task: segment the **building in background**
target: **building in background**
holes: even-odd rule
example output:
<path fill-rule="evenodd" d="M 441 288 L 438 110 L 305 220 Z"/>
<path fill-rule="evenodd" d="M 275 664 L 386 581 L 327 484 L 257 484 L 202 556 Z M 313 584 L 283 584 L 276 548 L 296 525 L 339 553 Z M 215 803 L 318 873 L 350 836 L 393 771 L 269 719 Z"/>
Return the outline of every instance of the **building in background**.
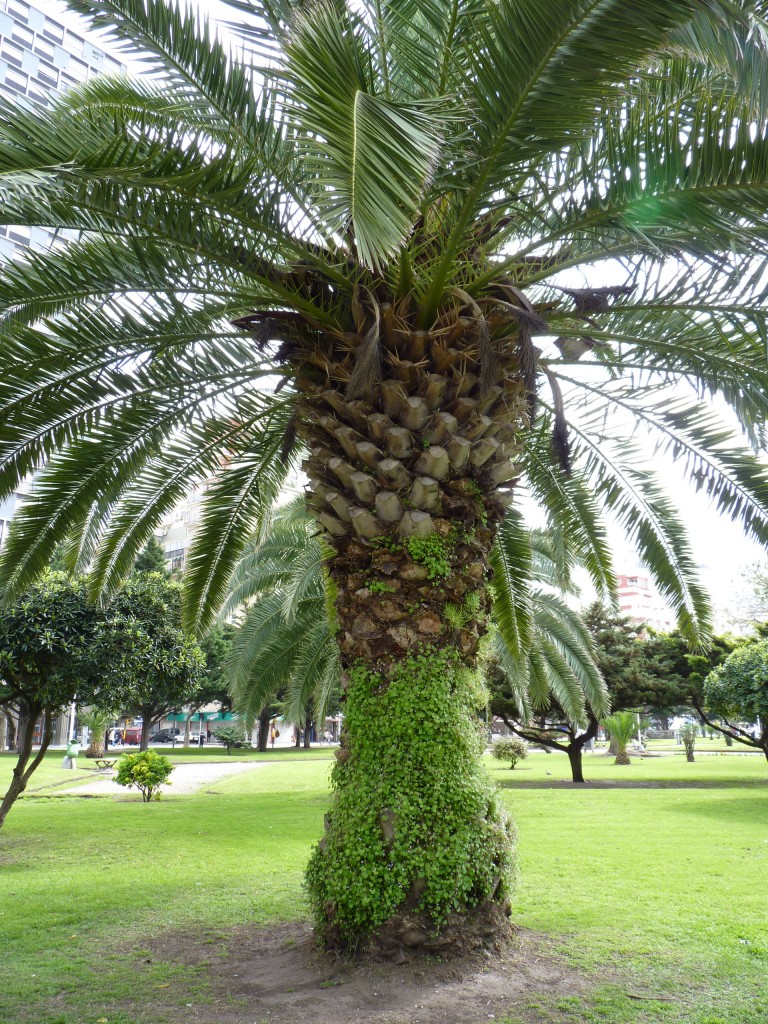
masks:
<path fill-rule="evenodd" d="M 638 624 L 645 623 L 657 631 L 668 632 L 674 629 L 676 624 L 674 615 L 650 582 L 649 578 L 642 571 L 626 575 L 620 573 L 617 577 L 618 585 L 617 589 L 620 612 Z"/>
<path fill-rule="evenodd" d="M 201 521 L 202 501 L 211 480 L 194 488 L 173 510 L 156 533 L 156 537 L 164 553 L 167 569 L 174 573 L 181 573 L 185 569 L 188 552 Z"/>
<path fill-rule="evenodd" d="M 125 72 L 128 67 L 110 55 L 96 43 L 44 12 L 43 7 L 17 0 L 0 0 L 0 95 L 25 97 L 34 102 L 48 103 L 53 94 L 86 81 L 95 74 Z M 0 224 L 0 258 L 12 256 L 17 249 L 50 245 L 54 235 L 44 227 L 22 228 Z"/>
<path fill-rule="evenodd" d="M 42 7 L 16 0 L 0 0 L 0 96 L 47 104 L 53 95 L 85 81 L 98 73 L 122 73 L 128 68 L 84 34 L 47 13 Z M 9 259 L 28 248 L 48 247 L 54 242 L 55 234 L 44 227 L 22 227 L 0 224 L 0 260 Z M 9 525 L 17 509 L 33 488 L 28 484 L 0 503 L 0 547 L 6 539 Z M 74 724 L 74 708 L 67 714 L 60 716 L 55 723 L 53 745 L 61 745 L 72 735 Z M 0 723 L 0 750 L 6 747 L 5 715 Z"/>
<path fill-rule="evenodd" d="M 0 547 L 2 547 L 6 540 L 10 523 L 19 505 L 30 491 L 30 486 L 25 483 L 20 486 L 15 492 L 8 497 L 0 501 Z"/>

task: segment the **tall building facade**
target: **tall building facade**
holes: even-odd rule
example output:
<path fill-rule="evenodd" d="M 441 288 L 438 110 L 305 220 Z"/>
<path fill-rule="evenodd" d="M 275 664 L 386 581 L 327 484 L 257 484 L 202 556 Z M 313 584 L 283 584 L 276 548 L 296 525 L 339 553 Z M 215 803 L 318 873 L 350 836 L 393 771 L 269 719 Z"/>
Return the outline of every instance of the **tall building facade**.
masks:
<path fill-rule="evenodd" d="M 19 0 L 0 0 L 0 94 L 27 98 L 35 103 L 47 103 L 55 93 L 86 81 L 96 73 L 123 73 L 127 67 L 95 43 L 45 12 L 42 8 Z M 24 228 L 0 225 L 0 259 L 12 256 L 17 249 L 49 245 L 53 235 L 45 228 Z"/>
<path fill-rule="evenodd" d="M 651 583 L 648 576 L 639 572 L 617 575 L 617 593 L 620 612 L 638 624 L 646 624 L 661 632 L 668 632 L 675 628 L 675 618 Z"/>

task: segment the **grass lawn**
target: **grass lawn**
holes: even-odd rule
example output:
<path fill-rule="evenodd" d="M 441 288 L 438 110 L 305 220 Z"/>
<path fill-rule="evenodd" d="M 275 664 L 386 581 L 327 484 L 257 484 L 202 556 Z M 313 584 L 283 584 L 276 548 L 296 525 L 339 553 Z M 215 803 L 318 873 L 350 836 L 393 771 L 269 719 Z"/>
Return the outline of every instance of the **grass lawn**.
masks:
<path fill-rule="evenodd" d="M 502 787 L 518 826 L 521 876 L 513 913 L 517 924 L 549 936 L 554 949 L 585 972 L 591 984 L 588 998 L 553 999 L 544 994 L 498 1024 L 537 1020 L 565 1024 L 765 1024 L 768 1014 L 768 764 L 762 756 L 703 756 L 689 765 L 681 753 L 617 767 L 602 755 L 585 758 L 585 773 L 596 785 L 572 789 L 565 756 L 535 754 L 513 771 L 488 758 L 489 771 Z M 165 1017 L 155 1006 L 157 990 L 180 1006 L 206 1001 L 205 968 L 178 967 L 144 951 L 142 944 L 162 939 L 163 929 L 192 929 L 209 936 L 214 957 L 218 931 L 251 921 L 286 921 L 307 915 L 300 881 L 310 846 L 320 835 L 328 797 L 329 750 L 320 750 L 307 759 L 305 751 L 275 751 L 267 767 L 215 783 L 215 794 L 164 797 L 159 803 L 57 796 L 57 783 L 74 775 L 60 770 L 61 753 L 50 756 L 30 784 L 31 794 L 13 808 L 0 837 L 0 1024 L 88 1024 L 105 1019 L 111 1024 L 161 1024 Z M 204 748 L 173 759 L 226 758 L 225 752 Z M 0 785 L 6 785 L 13 761 L 0 758 Z M 479 1010 L 476 1024 L 488 1018 Z"/>

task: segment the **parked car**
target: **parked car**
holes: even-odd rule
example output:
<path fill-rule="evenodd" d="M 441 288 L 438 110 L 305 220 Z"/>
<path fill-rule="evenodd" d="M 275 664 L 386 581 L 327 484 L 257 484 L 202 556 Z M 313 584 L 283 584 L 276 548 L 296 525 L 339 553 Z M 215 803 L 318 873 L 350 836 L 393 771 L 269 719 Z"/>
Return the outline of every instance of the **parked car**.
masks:
<path fill-rule="evenodd" d="M 182 735 L 180 729 L 176 728 L 165 728 L 167 729 L 162 729 L 150 735 L 150 742 L 159 743 L 171 742 L 174 738 L 178 738 Z"/>

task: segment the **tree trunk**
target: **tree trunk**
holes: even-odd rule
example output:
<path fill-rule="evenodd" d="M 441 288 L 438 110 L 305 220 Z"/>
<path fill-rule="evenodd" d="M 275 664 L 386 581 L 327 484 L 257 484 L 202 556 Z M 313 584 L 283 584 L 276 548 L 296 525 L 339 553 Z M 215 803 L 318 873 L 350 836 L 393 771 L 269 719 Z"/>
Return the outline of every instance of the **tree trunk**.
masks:
<path fill-rule="evenodd" d="M 583 772 L 583 744 L 572 742 L 566 749 L 572 774 L 572 781 L 575 783 L 585 783 Z"/>
<path fill-rule="evenodd" d="M 41 746 L 31 764 L 27 767 L 32 751 L 34 731 L 38 716 L 41 712 L 41 708 L 32 708 L 23 718 L 25 725 L 23 733 L 19 729 L 19 737 L 22 748 L 13 771 L 11 783 L 0 805 L 0 828 L 3 825 L 8 813 L 15 802 L 24 791 L 32 774 L 42 761 L 50 743 L 52 734 L 52 715 L 49 710 L 45 710 Z"/>
<path fill-rule="evenodd" d="M 492 530 L 465 519 L 459 529 L 443 519 L 434 533 L 415 542 L 387 536 L 374 545 L 358 539 L 337 540 L 337 553 L 330 570 L 336 585 L 340 648 L 345 669 L 344 698 L 345 727 L 332 778 L 334 797 L 323 840 L 314 851 L 308 869 L 308 885 L 319 932 L 328 948 L 373 948 L 400 956 L 404 946 L 434 952 L 475 947 L 506 935 L 511 877 L 511 831 L 497 794 L 478 762 L 482 746 L 474 721 L 472 670 L 490 602 L 485 586 Z M 444 613 L 448 602 L 463 611 L 461 628 Z"/>
<path fill-rule="evenodd" d="M 7 726 L 7 749 L 12 750 L 16 748 L 17 726 L 17 721 L 12 712 L 7 710 L 4 714 Z"/>
<path fill-rule="evenodd" d="M 6 748 L 8 725 L 8 715 L 0 709 L 0 752 L 4 752 Z"/>
<path fill-rule="evenodd" d="M 294 739 L 294 746 L 297 750 L 301 748 L 301 729 L 298 725 L 295 726 Z"/>
<path fill-rule="evenodd" d="M 90 740 L 84 756 L 90 758 L 100 758 L 105 755 L 106 729 L 99 734 L 92 730 Z"/>
<path fill-rule="evenodd" d="M 303 745 L 305 749 L 311 749 L 311 733 L 313 724 L 311 720 L 307 720 L 304 731 L 304 740 Z"/>
<path fill-rule="evenodd" d="M 140 741 L 140 751 L 145 751 L 148 749 L 149 735 L 151 724 L 151 708 L 142 708 L 142 725 Z"/>
<path fill-rule="evenodd" d="M 188 712 L 185 722 L 183 745 L 184 748 L 190 748 L 191 723 L 191 716 L 192 712 Z"/>
<path fill-rule="evenodd" d="M 22 755 L 25 745 L 25 738 L 27 730 L 27 720 L 29 713 L 21 707 L 17 715 L 15 742 L 15 750 L 17 754 Z M 31 727 L 34 731 L 34 720 Z"/>
<path fill-rule="evenodd" d="M 269 728 L 271 717 L 271 710 L 268 706 L 258 715 L 258 751 L 263 752 L 268 750 Z"/>
<path fill-rule="evenodd" d="M 621 765 L 631 765 L 631 760 L 629 755 L 626 749 L 619 749 L 615 759 L 614 764 Z"/>
<path fill-rule="evenodd" d="M 318 931 L 328 947 L 373 947 L 402 953 L 402 947 L 438 951 L 487 943 L 506 934 L 512 867 L 511 827 L 479 760 L 482 744 L 474 724 L 479 699 L 471 675 L 489 610 L 489 551 L 519 469 L 520 438 L 533 410 L 520 365 L 531 361 L 531 312 L 519 309 L 513 293 L 497 304 L 493 329 L 478 305 L 452 296 L 429 330 L 420 329 L 423 316 L 409 298 L 388 303 L 356 292 L 347 316 L 356 333 L 321 332 L 317 327 L 284 343 L 285 358 L 292 363 L 303 402 L 297 426 L 311 453 L 305 465 L 311 492 L 308 503 L 334 553 L 327 564 L 337 595 L 338 640 L 344 674 L 344 730 L 332 776 L 333 796 L 325 834 L 309 862 L 307 882 Z"/>

